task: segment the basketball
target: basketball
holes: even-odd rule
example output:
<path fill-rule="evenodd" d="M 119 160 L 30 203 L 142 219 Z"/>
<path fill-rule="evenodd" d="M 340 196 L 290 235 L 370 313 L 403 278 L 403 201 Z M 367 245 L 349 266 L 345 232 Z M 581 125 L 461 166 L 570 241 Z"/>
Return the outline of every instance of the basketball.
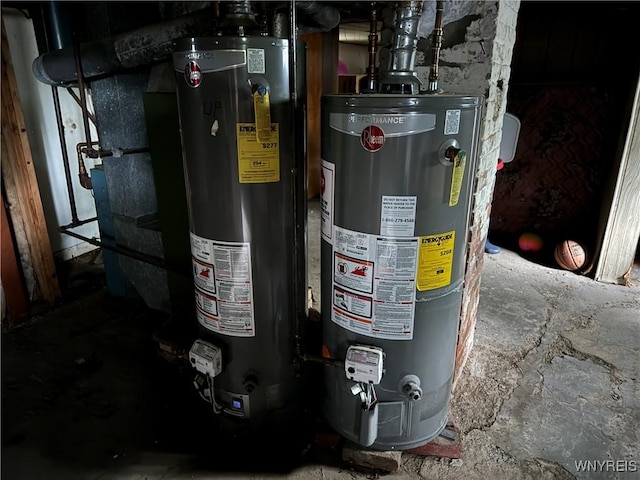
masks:
<path fill-rule="evenodd" d="M 575 271 L 579 270 L 585 266 L 586 262 L 586 254 L 585 250 L 578 242 L 571 240 L 564 240 L 557 245 L 554 252 L 554 257 L 558 265 L 566 270 Z"/>

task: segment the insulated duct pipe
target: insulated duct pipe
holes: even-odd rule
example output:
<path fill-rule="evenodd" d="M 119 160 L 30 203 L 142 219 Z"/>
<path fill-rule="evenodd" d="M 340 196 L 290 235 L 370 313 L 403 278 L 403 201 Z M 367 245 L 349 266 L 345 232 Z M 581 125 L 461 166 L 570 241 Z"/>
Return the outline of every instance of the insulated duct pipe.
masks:
<path fill-rule="evenodd" d="M 171 53 L 173 40 L 182 36 L 205 34 L 211 32 L 215 25 L 214 10 L 207 8 L 163 23 L 147 26 L 130 32 L 80 45 L 81 66 L 85 80 L 105 76 L 125 69 L 147 65 L 167 59 Z M 34 60 L 32 67 L 35 77 L 41 82 L 54 86 L 73 84 L 77 82 L 74 52 L 71 47 L 42 54 Z"/>
<path fill-rule="evenodd" d="M 107 76 L 128 69 L 148 65 L 168 59 L 172 51 L 173 40 L 188 36 L 211 35 L 214 31 L 217 24 L 217 19 L 214 8 L 207 8 L 169 21 L 144 27 L 130 32 L 99 40 L 85 43 L 80 46 L 81 66 L 85 80 Z M 38 80 L 48 85 L 57 86 L 75 84 L 77 80 L 73 48 L 64 49 L 44 53 L 35 59 L 32 66 L 33 73 Z M 339 24 L 340 15 L 337 9 L 312 1 L 296 3 L 297 7 L 306 18 L 314 22 L 323 31 L 330 31 Z M 249 2 L 234 2 L 233 15 L 248 16 L 247 7 Z"/>
<path fill-rule="evenodd" d="M 297 9 L 316 24 L 323 31 L 330 31 L 337 27 L 340 21 L 340 14 L 338 10 L 332 7 L 320 3 L 316 1 L 300 1 L 296 2 Z"/>
<path fill-rule="evenodd" d="M 420 80 L 415 76 L 414 70 L 417 41 L 417 31 L 423 7 L 423 1 L 404 1 L 398 3 L 396 11 L 396 22 L 391 53 L 391 63 L 385 78 L 381 83 L 383 93 L 394 93 L 415 95 L 419 93 Z"/>

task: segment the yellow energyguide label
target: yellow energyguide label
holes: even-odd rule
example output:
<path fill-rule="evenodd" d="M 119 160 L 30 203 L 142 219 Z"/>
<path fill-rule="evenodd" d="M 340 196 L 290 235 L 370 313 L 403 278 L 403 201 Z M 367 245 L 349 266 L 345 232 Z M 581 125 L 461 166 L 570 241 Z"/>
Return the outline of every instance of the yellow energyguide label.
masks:
<path fill-rule="evenodd" d="M 455 231 L 451 231 L 444 233 L 419 237 L 419 248 L 416 287 L 418 291 L 426 291 L 448 286 L 451 282 L 455 236 Z"/>
<path fill-rule="evenodd" d="M 450 194 L 449 205 L 451 207 L 457 205 L 459 198 L 463 180 L 466 163 L 466 153 L 464 150 L 460 150 L 456 155 L 454 159 L 452 178 Z"/>
<path fill-rule="evenodd" d="M 256 124 L 252 123 L 238 123 L 236 131 L 237 139 L 238 169 L 239 183 L 271 183 L 280 181 L 279 142 L 279 123 L 272 123 L 270 129 L 270 134 L 266 141 L 257 141 Z"/>

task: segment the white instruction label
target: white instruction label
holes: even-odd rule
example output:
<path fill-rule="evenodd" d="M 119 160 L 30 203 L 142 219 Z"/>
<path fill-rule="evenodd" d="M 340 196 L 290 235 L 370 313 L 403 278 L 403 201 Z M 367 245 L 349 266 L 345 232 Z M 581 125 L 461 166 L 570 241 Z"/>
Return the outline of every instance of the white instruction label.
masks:
<path fill-rule="evenodd" d="M 321 194 L 320 198 L 321 208 L 321 233 L 323 238 L 329 242 L 332 242 L 333 235 L 334 199 L 335 171 L 335 165 L 322 159 L 321 176 Z"/>
<path fill-rule="evenodd" d="M 416 272 L 419 244 L 418 237 L 397 237 L 368 234 L 349 230 L 334 226 L 335 239 L 334 246 L 333 305 L 331 316 L 332 321 L 350 331 L 376 338 L 396 340 L 409 340 L 413 338 L 415 306 Z"/>
<path fill-rule="evenodd" d="M 224 335 L 243 337 L 255 337 L 255 326 L 252 281 L 250 244 L 242 242 L 226 242 L 210 240 L 191 233 L 191 246 L 197 316 L 199 322 L 203 327 Z"/>
<path fill-rule="evenodd" d="M 414 235 L 417 196 L 382 196 L 381 209 L 380 235 L 410 237 Z"/>
<path fill-rule="evenodd" d="M 247 48 L 247 65 L 248 73 L 265 74 L 265 50 L 261 49 Z"/>
<path fill-rule="evenodd" d="M 459 133 L 460 120 L 461 110 L 448 110 L 446 111 L 444 131 L 444 135 L 453 135 Z"/>

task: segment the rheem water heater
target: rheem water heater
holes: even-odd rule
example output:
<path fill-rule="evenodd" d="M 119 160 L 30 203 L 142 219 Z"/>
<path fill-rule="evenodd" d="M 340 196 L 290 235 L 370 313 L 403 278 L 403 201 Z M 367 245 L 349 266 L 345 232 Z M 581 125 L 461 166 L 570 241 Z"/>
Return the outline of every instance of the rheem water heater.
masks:
<path fill-rule="evenodd" d="M 413 67 L 422 2 L 397 2 L 395 35 L 391 46 L 390 69 L 380 83 L 380 91 L 361 95 L 327 95 L 322 101 L 322 197 L 321 306 L 323 325 L 323 355 L 331 360 L 325 368 L 324 414 L 333 428 L 346 438 L 363 446 L 381 450 L 408 449 L 423 445 L 441 433 L 447 424 L 464 279 L 471 196 L 474 180 L 482 98 L 472 96 L 438 93 L 436 76 L 432 95 L 420 95 Z M 370 67 L 367 74 L 373 77 L 375 68 Z M 437 2 L 440 14 L 444 2 Z M 366 85 L 377 85 L 373 78 Z M 432 73 L 438 69 L 435 60 Z"/>
<path fill-rule="evenodd" d="M 297 119 L 290 81 L 290 43 L 287 39 L 264 36 L 213 36 L 205 38 L 187 38 L 176 42 L 173 57 L 177 88 L 185 177 L 187 190 L 196 312 L 202 338 L 192 346 L 190 355 L 193 365 L 202 375 L 202 393 L 225 418 L 256 425 L 267 419 L 292 417 L 286 412 L 295 408 L 296 378 L 296 325 L 306 314 L 305 207 L 306 203 L 303 155 L 294 146 L 295 140 L 304 138 L 304 120 Z M 301 68 L 297 88 L 302 91 L 304 72 Z M 300 49 L 300 65 L 304 66 L 304 51 Z"/>

